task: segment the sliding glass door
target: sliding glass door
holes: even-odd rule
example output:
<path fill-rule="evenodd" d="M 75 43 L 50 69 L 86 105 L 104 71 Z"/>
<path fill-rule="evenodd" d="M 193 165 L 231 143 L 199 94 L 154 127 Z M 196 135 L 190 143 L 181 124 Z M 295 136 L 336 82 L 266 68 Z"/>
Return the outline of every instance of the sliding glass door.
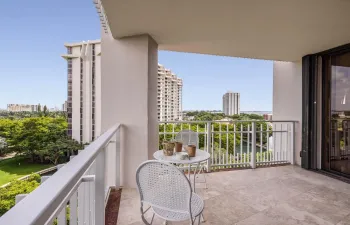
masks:
<path fill-rule="evenodd" d="M 323 130 L 322 153 L 322 169 L 344 176 L 350 177 L 350 52 L 344 53 L 345 52 L 339 54 L 325 55 L 323 57 L 322 63 L 323 67 L 322 71 L 323 79 L 322 91 L 323 101 L 323 112 L 322 114 L 324 118 Z"/>

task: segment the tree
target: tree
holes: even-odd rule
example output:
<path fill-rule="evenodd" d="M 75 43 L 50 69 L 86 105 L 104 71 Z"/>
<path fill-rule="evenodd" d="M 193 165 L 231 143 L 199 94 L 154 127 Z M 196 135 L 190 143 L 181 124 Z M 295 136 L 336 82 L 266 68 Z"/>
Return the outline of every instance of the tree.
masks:
<path fill-rule="evenodd" d="M 6 154 L 8 150 L 7 145 L 6 139 L 1 137 L 0 138 L 0 156 L 2 156 Z"/>
<path fill-rule="evenodd" d="M 37 117 L 42 116 L 43 112 L 16 112 L 0 111 L 0 119 L 2 118 L 14 120 L 15 119 L 27 118 L 32 117 Z M 52 112 L 48 111 L 46 116 L 55 118 L 58 117 L 62 117 L 67 118 L 67 113 L 63 111 L 56 111 Z"/>
<path fill-rule="evenodd" d="M 47 116 L 48 114 L 48 110 L 46 105 L 44 105 L 43 110 L 44 116 Z"/>
<path fill-rule="evenodd" d="M 11 208 L 15 205 L 15 196 L 19 194 L 24 194 L 29 193 L 36 189 L 40 184 L 40 176 L 37 174 L 33 174 L 26 180 L 21 180 L 23 181 L 17 180 L 13 181 L 9 186 L 0 189 L 0 216 L 1 216 L 5 213 Z"/>
<path fill-rule="evenodd" d="M 39 102 L 37 111 L 39 112 L 43 111 L 41 109 L 41 106 Z"/>
<path fill-rule="evenodd" d="M 17 131 L 13 133 L 13 135 L 11 138 L 11 145 L 13 146 L 13 150 L 20 154 L 32 157 L 31 158 L 34 163 L 36 157 L 39 157 L 41 162 L 44 162 L 45 156 L 47 154 L 46 150 L 46 146 L 50 143 L 55 142 L 59 139 L 66 136 L 67 123 L 65 118 L 61 117 L 57 118 L 43 117 L 34 117 L 30 118 L 21 119 L 17 126 Z"/>
<path fill-rule="evenodd" d="M 72 153 L 78 150 L 82 147 L 77 141 L 67 138 L 63 137 L 62 137 L 54 142 L 49 143 L 45 148 L 46 155 L 46 159 L 50 160 L 53 164 L 57 165 L 59 161 L 59 159 L 65 155 L 65 153 Z"/>

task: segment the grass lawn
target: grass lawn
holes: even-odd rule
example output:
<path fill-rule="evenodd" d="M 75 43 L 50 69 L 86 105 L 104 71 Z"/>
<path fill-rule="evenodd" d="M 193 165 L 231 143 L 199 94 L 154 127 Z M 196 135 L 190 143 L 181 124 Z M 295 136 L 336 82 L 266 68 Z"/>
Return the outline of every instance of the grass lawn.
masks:
<path fill-rule="evenodd" d="M 15 158 L 5 159 L 0 161 L 0 186 L 5 184 L 13 180 L 24 176 L 53 166 L 53 164 L 41 164 L 31 163 L 22 157 L 13 157 Z"/>

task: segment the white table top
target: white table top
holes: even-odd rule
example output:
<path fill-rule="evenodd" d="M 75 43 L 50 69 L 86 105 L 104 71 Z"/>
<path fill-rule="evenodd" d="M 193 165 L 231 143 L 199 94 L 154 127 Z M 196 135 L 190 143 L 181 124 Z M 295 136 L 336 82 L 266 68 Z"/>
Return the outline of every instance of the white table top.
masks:
<path fill-rule="evenodd" d="M 175 155 L 171 156 L 166 156 L 163 154 L 163 150 L 156 151 L 153 155 L 154 158 L 158 160 L 170 163 L 189 164 L 198 163 L 206 160 L 210 158 L 210 154 L 205 151 L 197 149 L 196 152 L 196 156 L 194 157 L 190 157 L 190 160 L 187 159 L 183 160 L 178 160 Z"/>

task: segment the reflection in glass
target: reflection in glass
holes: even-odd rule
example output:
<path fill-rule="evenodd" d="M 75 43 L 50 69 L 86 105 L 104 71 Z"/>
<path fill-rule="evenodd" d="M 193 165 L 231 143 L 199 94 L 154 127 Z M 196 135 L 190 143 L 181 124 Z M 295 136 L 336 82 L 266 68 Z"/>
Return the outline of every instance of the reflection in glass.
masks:
<path fill-rule="evenodd" d="M 330 95 L 331 109 L 330 134 L 331 139 L 330 144 L 330 152 L 329 156 L 330 164 L 330 170 L 345 174 L 350 175 L 350 95 L 350 53 L 340 55 L 331 57 L 331 97 Z"/>

